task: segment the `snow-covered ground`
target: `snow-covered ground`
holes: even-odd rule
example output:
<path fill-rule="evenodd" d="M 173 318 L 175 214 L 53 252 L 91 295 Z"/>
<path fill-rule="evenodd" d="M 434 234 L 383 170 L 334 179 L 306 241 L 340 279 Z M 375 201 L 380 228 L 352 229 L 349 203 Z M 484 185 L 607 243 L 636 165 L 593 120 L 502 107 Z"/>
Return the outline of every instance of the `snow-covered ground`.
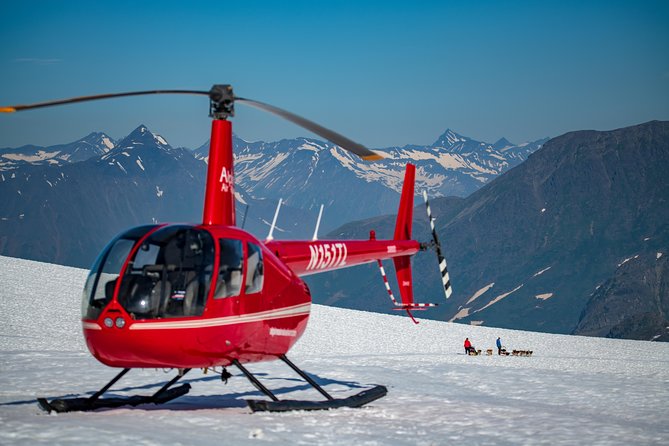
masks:
<path fill-rule="evenodd" d="M 669 344 L 603 339 L 514 331 L 425 320 L 416 325 L 406 318 L 313 305 L 308 330 L 289 356 L 336 396 L 345 396 L 375 384 L 385 384 L 389 395 L 361 409 L 340 409 L 331 411 L 252 414 L 243 401 L 247 398 L 263 398 L 237 370 L 229 369 L 235 375 L 225 386 L 216 375 L 193 371 L 183 379 L 193 385 L 190 393 L 166 405 L 104 410 L 90 413 L 46 414 L 38 409 L 34 398 L 84 395 L 101 387 L 117 372 L 93 360 L 86 350 L 80 330 L 80 294 L 87 271 L 0 256 L 0 444 L 187 444 L 338 444 L 345 445 L 544 444 L 594 445 L 669 444 Z M 285 398 L 317 399 L 320 395 L 303 385 L 283 363 L 274 362 L 248 365 L 264 383 Z M 147 385 L 173 376 L 161 370 L 132 370 L 108 394 L 149 393 Z M 464 356 L 462 344 L 468 336 L 477 348 L 492 348 L 498 335 L 508 348 L 534 350 L 532 357 Z"/>

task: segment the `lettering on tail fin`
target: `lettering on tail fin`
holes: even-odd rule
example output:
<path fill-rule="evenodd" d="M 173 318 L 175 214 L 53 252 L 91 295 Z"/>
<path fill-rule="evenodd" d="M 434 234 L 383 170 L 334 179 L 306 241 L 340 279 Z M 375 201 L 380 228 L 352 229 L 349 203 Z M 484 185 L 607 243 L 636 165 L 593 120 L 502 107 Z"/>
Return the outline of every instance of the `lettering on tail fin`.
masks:
<path fill-rule="evenodd" d="M 306 269 L 308 270 L 312 270 L 345 267 L 348 253 L 346 243 L 321 243 L 319 244 L 313 244 L 309 245 L 310 253 L 310 261 Z"/>

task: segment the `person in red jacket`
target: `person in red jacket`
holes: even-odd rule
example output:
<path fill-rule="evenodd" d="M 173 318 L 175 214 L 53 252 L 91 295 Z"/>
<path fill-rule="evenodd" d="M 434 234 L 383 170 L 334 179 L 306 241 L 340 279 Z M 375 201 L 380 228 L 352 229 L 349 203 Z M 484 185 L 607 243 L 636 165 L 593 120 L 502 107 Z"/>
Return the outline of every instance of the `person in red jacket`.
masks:
<path fill-rule="evenodd" d="M 464 342 L 464 346 L 466 354 L 469 354 L 470 352 L 471 351 L 475 351 L 471 343 L 467 337 Z"/>

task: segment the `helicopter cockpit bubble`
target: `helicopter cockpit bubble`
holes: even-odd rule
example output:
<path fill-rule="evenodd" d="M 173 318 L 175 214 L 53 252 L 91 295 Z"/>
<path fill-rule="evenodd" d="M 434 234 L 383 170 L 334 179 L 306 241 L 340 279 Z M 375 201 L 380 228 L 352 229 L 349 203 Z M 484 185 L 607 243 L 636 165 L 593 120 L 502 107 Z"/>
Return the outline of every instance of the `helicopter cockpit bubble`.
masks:
<path fill-rule="evenodd" d="M 152 233 L 142 241 L 142 246 L 136 250 L 122 276 L 118 300 L 121 305 L 134 319 L 148 319 L 199 316 L 203 312 L 211 281 L 215 255 L 215 248 L 213 238 L 207 230 L 184 225 L 174 225 L 161 228 Z"/>
<path fill-rule="evenodd" d="M 82 317 L 86 319 L 96 319 L 101 313 L 103 308 L 111 301 L 116 283 L 126 259 L 136 242 L 159 225 L 143 225 L 128 230 L 118 235 L 105 246 L 94 263 L 88 275 L 82 295 Z"/>

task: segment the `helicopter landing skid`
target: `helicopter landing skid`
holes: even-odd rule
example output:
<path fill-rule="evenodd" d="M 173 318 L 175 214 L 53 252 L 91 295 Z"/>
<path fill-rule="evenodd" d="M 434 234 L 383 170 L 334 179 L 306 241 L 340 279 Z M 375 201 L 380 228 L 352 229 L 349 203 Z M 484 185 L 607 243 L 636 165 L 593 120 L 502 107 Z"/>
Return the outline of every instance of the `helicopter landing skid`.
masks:
<path fill-rule="evenodd" d="M 235 359 L 233 363 L 251 382 L 256 388 L 270 398 L 272 401 L 262 400 L 246 400 L 249 407 L 253 412 L 260 412 L 264 411 L 273 412 L 280 412 L 298 410 L 322 410 L 346 407 L 357 408 L 383 397 L 387 394 L 387 387 L 379 385 L 346 398 L 336 399 L 331 396 L 319 385 L 303 371 L 290 361 L 284 354 L 278 357 L 289 366 L 314 388 L 322 394 L 327 400 L 321 401 L 295 400 L 280 400 L 253 375 Z"/>
<path fill-rule="evenodd" d="M 173 388 L 169 388 L 175 383 L 191 369 L 185 369 L 151 396 L 136 395 L 127 397 L 100 398 L 99 397 L 131 369 L 124 369 L 106 385 L 92 396 L 87 398 L 80 397 L 78 398 L 56 399 L 49 402 L 46 398 L 38 398 L 37 401 L 40 408 L 49 413 L 54 412 L 58 413 L 80 411 L 91 411 L 102 408 L 113 408 L 125 406 L 137 406 L 143 404 L 162 404 L 184 395 L 189 392 L 191 387 L 189 383 Z"/>

